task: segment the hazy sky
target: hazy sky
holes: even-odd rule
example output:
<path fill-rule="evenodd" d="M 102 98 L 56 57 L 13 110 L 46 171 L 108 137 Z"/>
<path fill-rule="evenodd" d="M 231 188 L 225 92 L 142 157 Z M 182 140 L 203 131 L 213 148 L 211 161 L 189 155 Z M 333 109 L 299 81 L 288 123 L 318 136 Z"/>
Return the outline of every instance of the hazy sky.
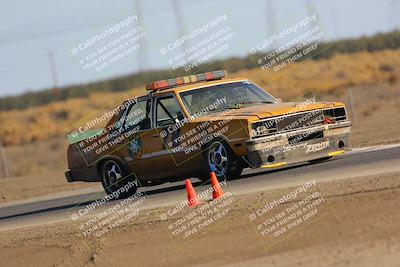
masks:
<path fill-rule="evenodd" d="M 229 42 L 229 47 L 215 57 L 221 58 L 246 55 L 250 48 L 267 38 L 271 29 L 267 24 L 267 14 L 273 14 L 272 20 L 277 25 L 273 28 L 277 32 L 304 18 L 311 10 L 315 10 L 319 18 L 317 22 L 324 30 L 326 39 L 332 39 L 354 37 L 389 31 L 399 27 L 400 0 L 319 0 L 310 0 L 308 6 L 306 0 L 264 0 L 242 1 L 216 0 L 178 0 L 180 19 L 176 19 L 172 0 L 140 0 L 141 10 L 137 10 L 137 0 L 108 1 L 104 0 L 79 0 L 61 1 L 47 0 L 29 1 L 15 0 L 2 3 L 0 13 L 0 96 L 17 94 L 30 90 L 39 90 L 53 85 L 50 67 L 49 52 L 53 53 L 58 85 L 73 84 L 98 80 L 135 72 L 139 69 L 139 57 L 146 60 L 141 69 L 169 68 L 172 54 L 163 56 L 159 50 L 179 37 L 180 31 L 191 32 L 217 17 L 226 15 L 226 24 L 234 31 L 234 36 Z M 104 32 L 128 17 L 137 15 L 141 17 L 145 35 L 144 39 L 145 51 L 141 48 L 120 59 L 115 63 L 100 71 L 92 69 L 84 70 L 79 62 L 81 55 L 72 55 L 71 50 L 95 35 Z M 106 43 L 99 42 L 86 51 L 92 52 Z M 177 26 L 177 21 L 182 22 L 181 31 Z M 111 41 L 116 35 L 104 40 Z M 273 7 L 268 4 L 272 2 Z"/>

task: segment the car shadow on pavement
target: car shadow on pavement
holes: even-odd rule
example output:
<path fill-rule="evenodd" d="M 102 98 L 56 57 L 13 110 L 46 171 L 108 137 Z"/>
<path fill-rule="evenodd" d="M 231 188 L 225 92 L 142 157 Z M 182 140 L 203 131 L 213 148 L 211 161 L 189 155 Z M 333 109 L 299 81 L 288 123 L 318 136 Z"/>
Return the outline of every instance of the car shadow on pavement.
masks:
<path fill-rule="evenodd" d="M 0 214 L 6 214 L 4 215 L 0 215 L 0 222 L 4 220 L 19 217 L 33 215 L 50 212 L 60 211 L 88 205 L 98 200 L 101 200 L 103 197 L 92 199 L 94 193 L 79 196 L 80 198 L 86 200 L 84 201 L 74 200 L 74 197 L 67 197 L 55 200 L 57 203 L 51 205 L 52 200 L 43 201 L 42 206 L 37 201 L 34 206 L 38 207 L 48 206 L 44 208 L 38 208 L 35 210 L 29 210 L 23 208 L 24 206 L 28 207 L 29 204 L 22 204 L 18 206 L 10 207 L 0 208 Z M 340 157 L 336 158 L 333 158 L 324 162 L 314 163 L 305 162 L 278 168 L 277 169 L 261 170 L 250 170 L 251 173 L 244 174 L 233 180 L 239 180 L 258 176 L 286 171 L 294 169 L 318 164 L 323 165 L 334 161 L 340 159 Z M 181 190 L 185 190 L 185 184 L 183 183 L 167 187 L 152 189 L 141 191 L 146 196 Z M 199 181 L 197 182 L 191 182 L 194 187 L 200 186 L 210 183 L 208 182 L 203 182 Z M 109 201 L 110 203 L 120 200 L 114 199 Z M 63 202 L 71 202 L 68 204 L 56 204 Z M 22 210 L 19 213 L 18 209 Z"/>
<path fill-rule="evenodd" d="M 66 202 L 72 202 L 69 204 L 63 204 L 61 205 L 56 203 L 52 205 L 51 200 L 41 201 L 43 205 L 40 205 L 40 202 L 34 203 L 37 209 L 33 210 L 27 210 L 28 205 L 33 205 L 31 204 L 23 204 L 15 206 L 0 208 L 0 222 L 4 220 L 19 217 L 40 214 L 50 212 L 60 211 L 74 208 L 88 205 L 96 201 L 100 201 L 103 197 L 91 199 L 92 195 L 100 193 L 92 193 L 80 196 L 81 199 L 85 199 L 85 201 L 74 201 L 72 197 L 68 197 L 57 199 L 58 203 L 65 201 Z M 163 188 L 141 191 L 145 195 L 151 195 L 174 191 L 185 189 L 185 184 L 180 184 L 174 186 Z M 201 185 L 205 183 L 199 182 L 194 182 L 193 185 L 195 187 Z M 113 199 L 108 201 L 109 204 L 115 201 L 121 201 L 117 199 Z M 43 208 L 47 203 L 48 207 Z"/>

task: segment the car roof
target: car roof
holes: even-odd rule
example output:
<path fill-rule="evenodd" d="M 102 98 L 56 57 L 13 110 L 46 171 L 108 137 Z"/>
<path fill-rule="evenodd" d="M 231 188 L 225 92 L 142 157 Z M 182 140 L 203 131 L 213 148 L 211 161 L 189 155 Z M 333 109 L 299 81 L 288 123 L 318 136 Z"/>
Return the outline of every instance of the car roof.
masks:
<path fill-rule="evenodd" d="M 144 94 L 136 96 L 135 98 L 139 98 L 149 96 L 149 93 L 150 93 L 153 92 L 153 96 L 161 95 L 173 92 L 177 92 L 177 93 L 198 88 L 213 86 L 221 84 L 231 83 L 236 82 L 246 81 L 249 79 L 243 78 L 222 78 L 224 79 L 201 82 L 198 82 L 177 86 L 170 88 L 158 91 L 149 91 L 149 92 L 148 94 Z M 130 100 L 125 100 L 124 103 L 128 101 Z M 134 99 L 133 97 L 132 100 Z"/>
<path fill-rule="evenodd" d="M 180 92 L 189 90 L 197 88 L 206 87 L 222 84 L 236 82 L 247 80 L 248 79 L 240 78 L 223 78 L 225 79 L 215 80 L 202 82 L 198 82 L 177 86 L 172 88 L 164 89 L 154 94 L 156 95 L 165 93 L 176 92 Z"/>

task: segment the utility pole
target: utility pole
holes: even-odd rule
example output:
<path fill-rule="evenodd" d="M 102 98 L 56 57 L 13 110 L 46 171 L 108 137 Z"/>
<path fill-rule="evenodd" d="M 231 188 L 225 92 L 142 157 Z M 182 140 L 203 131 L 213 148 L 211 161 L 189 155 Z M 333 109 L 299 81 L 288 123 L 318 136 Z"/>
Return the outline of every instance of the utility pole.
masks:
<path fill-rule="evenodd" d="M 59 94 L 58 83 L 57 72 L 54 57 L 54 55 L 52 51 L 49 51 L 48 55 L 49 59 L 49 63 L 51 74 L 52 81 L 53 83 L 53 91 L 54 97 L 57 97 Z"/>
<path fill-rule="evenodd" d="M 179 38 L 184 36 L 186 33 L 185 27 L 184 25 L 183 18 L 179 2 L 178 1 L 180 0 L 172 0 L 173 9 L 177 26 L 178 31 L 179 35 Z M 187 40 L 185 40 L 182 45 L 181 48 L 182 52 L 186 53 L 185 54 L 185 57 L 189 56 L 187 55 L 186 54 L 187 48 L 191 47 L 190 46 L 190 42 Z"/>
<path fill-rule="evenodd" d="M 330 6 L 333 23 L 333 27 L 334 35 L 333 39 L 339 39 L 339 35 L 338 26 L 337 16 L 336 7 L 333 5 Z"/>
<path fill-rule="evenodd" d="M 0 142 L 0 155 L 1 163 L 3 171 L 3 177 L 6 178 L 10 176 L 7 162 L 5 150 L 2 144 L 1 139 Z"/>
<path fill-rule="evenodd" d="M 273 0 L 267 0 L 266 3 L 267 4 L 266 11 L 267 35 L 271 36 L 276 33 L 277 29 L 276 20 L 275 5 L 275 1 Z"/>
<path fill-rule="evenodd" d="M 390 12 L 389 19 L 390 19 L 389 24 L 390 24 L 389 27 L 393 27 L 397 30 L 400 29 L 400 25 L 399 24 L 400 20 L 398 15 L 400 12 L 400 4 L 399 0 L 391 0 L 389 6 L 389 14 Z"/>
<path fill-rule="evenodd" d="M 145 38 L 145 36 L 144 36 L 139 40 L 140 48 L 138 52 L 138 67 L 139 72 L 142 72 L 145 68 L 147 64 L 147 46 Z M 138 23 L 144 30 L 144 24 L 142 18 L 142 13 L 143 15 L 142 9 L 141 0 L 136 0 L 135 3 L 136 12 L 138 17 Z"/>
<path fill-rule="evenodd" d="M 315 20 L 310 26 L 311 29 L 315 27 L 316 26 L 320 26 L 322 30 L 322 28 L 319 15 L 318 16 L 318 12 L 312 0 L 306 0 L 306 6 L 307 14 L 308 16 L 312 16 L 315 15 Z"/>

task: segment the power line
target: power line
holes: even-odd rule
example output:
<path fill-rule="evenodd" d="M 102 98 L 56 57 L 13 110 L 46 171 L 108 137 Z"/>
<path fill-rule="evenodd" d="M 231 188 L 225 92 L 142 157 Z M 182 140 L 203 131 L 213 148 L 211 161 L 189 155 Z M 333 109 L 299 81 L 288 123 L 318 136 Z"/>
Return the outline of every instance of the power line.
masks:
<path fill-rule="evenodd" d="M 70 27 L 63 29 L 59 30 L 59 29 L 54 30 L 41 34 L 35 34 L 28 36 L 23 36 L 20 38 L 11 39 L 7 37 L 0 40 L 0 47 L 2 46 L 6 46 L 26 41 L 38 39 L 55 37 L 55 36 L 68 34 L 71 33 L 75 33 L 91 29 L 92 28 L 98 28 L 105 25 L 116 21 L 116 17 L 113 17 L 113 18 L 94 23 L 87 25 L 88 27 L 84 28 L 80 27 L 79 28 L 75 27 Z M 123 15 L 123 16 L 127 16 L 132 14 L 131 12 L 129 13 Z M 118 17 L 119 19 L 122 17 Z"/>

